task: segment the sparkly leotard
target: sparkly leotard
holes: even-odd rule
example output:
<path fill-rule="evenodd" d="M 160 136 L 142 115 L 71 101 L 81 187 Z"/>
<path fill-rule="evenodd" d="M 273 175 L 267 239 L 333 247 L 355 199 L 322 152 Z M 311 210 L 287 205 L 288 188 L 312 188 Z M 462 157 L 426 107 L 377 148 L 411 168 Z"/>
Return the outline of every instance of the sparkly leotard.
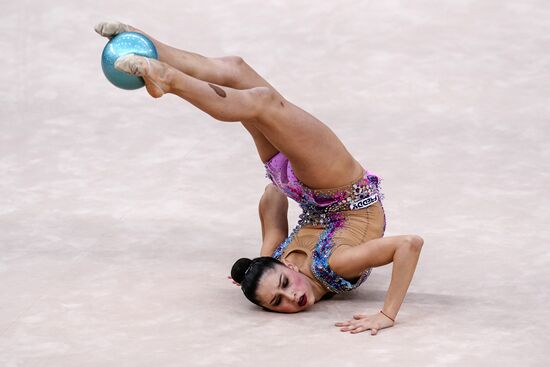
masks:
<path fill-rule="evenodd" d="M 335 233 L 339 230 L 344 230 L 348 219 L 353 218 L 357 224 L 357 212 L 366 213 L 367 209 L 375 204 L 380 208 L 383 218 L 383 210 L 380 204 L 382 197 L 379 184 L 380 178 L 371 172 L 366 171 L 363 176 L 351 184 L 338 188 L 317 190 L 309 188 L 296 177 L 289 160 L 285 155 L 279 152 L 265 164 L 267 176 L 277 188 L 299 204 L 302 210 L 298 224 L 291 233 L 277 248 L 271 256 L 280 260 L 290 243 L 296 243 L 300 241 L 293 242 L 302 228 L 320 228 L 320 234 L 314 248 L 310 251 L 304 251 L 311 259 L 310 269 L 315 278 L 330 292 L 337 293 L 351 290 L 357 287 L 366 280 L 372 269 L 365 270 L 353 283 L 336 274 L 330 267 L 328 260 L 336 246 L 335 239 Z M 382 227 L 375 237 L 382 237 L 385 226 L 385 219 Z M 366 239 L 365 235 L 356 235 L 355 245 L 361 239 Z M 350 227 L 350 231 L 358 230 Z M 367 222 L 362 222 L 364 228 Z"/>

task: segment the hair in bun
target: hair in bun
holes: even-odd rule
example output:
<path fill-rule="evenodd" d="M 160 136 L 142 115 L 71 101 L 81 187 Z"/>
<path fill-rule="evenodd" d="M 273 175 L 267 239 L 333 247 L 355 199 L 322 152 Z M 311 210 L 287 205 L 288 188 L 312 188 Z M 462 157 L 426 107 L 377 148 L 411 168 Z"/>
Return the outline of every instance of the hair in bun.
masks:
<path fill-rule="evenodd" d="M 261 306 L 260 301 L 256 296 L 256 291 L 259 284 L 260 280 L 265 272 L 276 267 L 278 265 L 284 266 L 283 263 L 278 260 L 268 256 L 259 257 L 252 260 L 247 258 L 241 258 L 235 262 L 231 270 L 231 276 L 233 280 L 241 285 L 241 289 L 248 300 L 255 304 Z"/>
<path fill-rule="evenodd" d="M 231 276 L 233 280 L 240 284 L 242 283 L 245 277 L 245 275 L 247 271 L 250 267 L 253 261 L 251 259 L 247 258 L 241 258 L 235 262 L 231 270 Z"/>

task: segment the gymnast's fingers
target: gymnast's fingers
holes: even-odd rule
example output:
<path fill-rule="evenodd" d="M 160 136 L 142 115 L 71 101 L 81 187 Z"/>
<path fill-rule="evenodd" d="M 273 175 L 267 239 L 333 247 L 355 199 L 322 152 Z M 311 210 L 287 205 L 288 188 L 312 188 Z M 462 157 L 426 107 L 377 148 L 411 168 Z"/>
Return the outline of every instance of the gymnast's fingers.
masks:
<path fill-rule="evenodd" d="M 348 321 L 346 322 L 338 322 L 333 325 L 337 327 L 349 326 L 350 324 L 350 322 Z"/>
<path fill-rule="evenodd" d="M 351 325 L 342 329 L 340 330 L 343 331 L 352 331 L 360 327 L 360 325 Z"/>
<path fill-rule="evenodd" d="M 359 327 L 355 329 L 350 332 L 352 334 L 354 334 L 366 331 L 367 329 L 367 327 L 363 326 L 359 326 Z"/>
<path fill-rule="evenodd" d="M 357 327 L 357 326 L 349 324 L 344 326 L 340 329 L 340 331 L 345 332 L 349 331 Z"/>

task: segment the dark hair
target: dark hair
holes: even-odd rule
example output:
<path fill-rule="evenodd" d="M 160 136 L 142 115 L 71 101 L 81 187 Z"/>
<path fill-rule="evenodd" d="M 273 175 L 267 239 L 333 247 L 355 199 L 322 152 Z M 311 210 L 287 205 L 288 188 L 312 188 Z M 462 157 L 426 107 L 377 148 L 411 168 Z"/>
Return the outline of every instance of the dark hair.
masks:
<path fill-rule="evenodd" d="M 247 299 L 258 306 L 262 306 L 256 296 L 256 291 L 261 278 L 267 270 L 274 269 L 276 265 L 285 265 L 278 260 L 268 256 L 259 257 L 252 260 L 247 258 L 241 258 L 235 262 L 231 270 L 231 276 L 236 282 L 240 284 L 243 292 Z"/>

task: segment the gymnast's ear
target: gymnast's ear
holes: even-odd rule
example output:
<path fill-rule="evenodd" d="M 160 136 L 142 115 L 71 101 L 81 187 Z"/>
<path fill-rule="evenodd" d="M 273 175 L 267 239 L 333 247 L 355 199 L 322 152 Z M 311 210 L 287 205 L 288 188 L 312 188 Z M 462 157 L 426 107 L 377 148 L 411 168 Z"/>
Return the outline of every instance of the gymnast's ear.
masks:
<path fill-rule="evenodd" d="M 299 268 L 296 265 L 285 260 L 282 260 L 283 264 L 287 267 L 294 271 L 299 272 Z"/>

